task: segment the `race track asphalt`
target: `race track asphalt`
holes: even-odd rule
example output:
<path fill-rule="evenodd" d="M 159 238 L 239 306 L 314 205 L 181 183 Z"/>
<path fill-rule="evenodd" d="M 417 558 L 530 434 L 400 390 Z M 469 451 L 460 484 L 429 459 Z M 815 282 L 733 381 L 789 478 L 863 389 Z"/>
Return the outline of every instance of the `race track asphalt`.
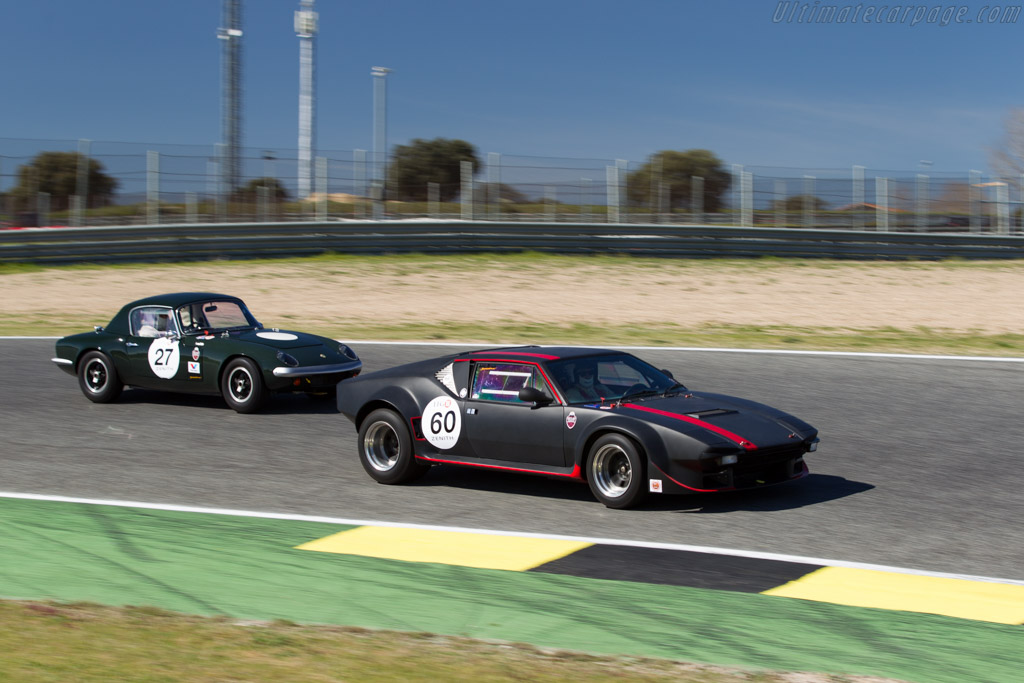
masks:
<path fill-rule="evenodd" d="M 595 502 L 584 485 L 519 475 L 438 466 L 414 486 L 388 487 L 373 483 L 358 464 L 353 427 L 332 407 L 297 396 L 277 396 L 262 415 L 237 415 L 217 397 L 187 397 L 140 390 L 127 390 L 116 404 L 95 405 L 80 395 L 76 380 L 51 364 L 53 340 L 0 339 L 0 362 L 5 370 L 0 405 L 2 420 L 0 491 L 328 516 L 342 518 L 721 547 L 1024 581 L 1024 537 L 1019 520 L 1023 476 L 1019 451 L 1024 439 L 1024 363 L 645 350 L 636 354 L 671 371 L 691 388 L 737 395 L 775 405 L 814 424 L 821 431 L 821 449 L 807 458 L 812 475 L 799 482 L 753 492 L 656 498 L 638 510 L 612 511 Z M 432 346 L 353 344 L 365 362 L 365 372 L 457 350 Z"/>

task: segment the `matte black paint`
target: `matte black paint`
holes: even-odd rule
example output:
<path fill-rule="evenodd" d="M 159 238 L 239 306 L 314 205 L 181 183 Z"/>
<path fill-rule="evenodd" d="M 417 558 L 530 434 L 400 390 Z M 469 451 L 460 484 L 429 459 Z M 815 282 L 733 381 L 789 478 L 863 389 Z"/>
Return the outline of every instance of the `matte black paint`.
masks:
<path fill-rule="evenodd" d="M 632 438 L 648 462 L 648 478 L 660 479 L 664 494 L 760 487 L 806 476 L 802 457 L 818 434 L 808 423 L 771 407 L 733 397 L 679 390 L 664 396 L 649 396 L 603 406 L 568 404 L 559 399 L 548 405 L 505 404 L 475 399 L 465 393 L 473 371 L 468 367 L 477 362 L 528 363 L 540 367 L 549 378 L 548 361 L 619 352 L 571 347 L 522 347 L 455 354 L 411 363 L 357 377 L 339 385 L 338 409 L 358 427 L 368 413 L 382 406 L 398 411 L 414 431 L 427 403 L 439 396 L 451 397 L 458 403 L 463 425 L 458 442 L 451 449 L 439 449 L 423 438 L 412 441 L 417 457 L 433 462 L 462 464 L 583 478 L 590 445 L 604 433 L 617 432 Z M 451 363 L 456 392 L 452 391 L 434 376 Z M 755 444 L 748 448 L 721 433 L 725 429 Z M 737 455 L 737 465 L 718 465 L 721 455 Z M 699 425 L 687 415 L 708 413 Z M 576 414 L 572 428 L 566 423 L 569 413 Z M 554 396 L 560 396 L 556 386 L 547 386 Z M 659 412 L 630 408 L 630 403 Z M 772 455 L 762 460 L 761 453 Z"/>

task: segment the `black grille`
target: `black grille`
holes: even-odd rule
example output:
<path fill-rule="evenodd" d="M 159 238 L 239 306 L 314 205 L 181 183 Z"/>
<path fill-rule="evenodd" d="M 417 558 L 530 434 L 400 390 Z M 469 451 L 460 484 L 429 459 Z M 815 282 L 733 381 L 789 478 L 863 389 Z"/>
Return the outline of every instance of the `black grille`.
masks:
<path fill-rule="evenodd" d="M 715 473 L 710 473 L 704 476 L 704 488 L 715 489 L 732 487 L 739 488 L 749 488 L 786 481 L 802 472 L 802 457 L 804 449 L 801 443 L 759 449 L 740 454 L 738 462 Z"/>

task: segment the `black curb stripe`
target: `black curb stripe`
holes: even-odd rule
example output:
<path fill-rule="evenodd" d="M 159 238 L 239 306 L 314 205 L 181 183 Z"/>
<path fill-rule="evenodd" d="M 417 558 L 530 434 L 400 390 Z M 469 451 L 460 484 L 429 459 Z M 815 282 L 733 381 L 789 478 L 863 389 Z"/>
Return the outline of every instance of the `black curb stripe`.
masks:
<path fill-rule="evenodd" d="M 579 577 L 757 593 L 777 587 L 802 577 L 823 567 L 819 565 L 686 551 L 610 545 L 594 545 L 529 570 L 533 572 L 570 575 Z"/>

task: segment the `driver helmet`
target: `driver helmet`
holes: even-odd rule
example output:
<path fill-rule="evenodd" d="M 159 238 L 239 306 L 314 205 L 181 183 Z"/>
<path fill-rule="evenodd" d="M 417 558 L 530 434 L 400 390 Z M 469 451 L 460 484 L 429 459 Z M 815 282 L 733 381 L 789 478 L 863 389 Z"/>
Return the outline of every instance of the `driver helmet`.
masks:
<path fill-rule="evenodd" d="M 578 385 L 586 388 L 590 388 L 595 384 L 596 374 L 596 367 L 594 363 L 581 363 L 576 366 L 574 370 L 575 378 Z"/>

